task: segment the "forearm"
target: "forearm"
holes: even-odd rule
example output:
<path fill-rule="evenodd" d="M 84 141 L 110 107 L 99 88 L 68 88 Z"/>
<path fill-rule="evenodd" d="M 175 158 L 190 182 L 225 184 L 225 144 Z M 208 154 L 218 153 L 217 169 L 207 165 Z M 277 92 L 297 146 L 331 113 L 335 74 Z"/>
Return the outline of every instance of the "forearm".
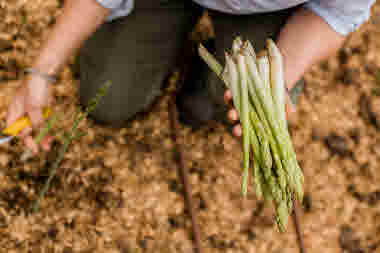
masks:
<path fill-rule="evenodd" d="M 57 22 L 52 29 L 47 39 L 41 48 L 40 53 L 35 60 L 33 66 L 48 74 L 56 74 L 59 70 L 76 51 L 82 44 L 104 21 L 109 14 L 109 10 L 103 7 L 94 0 L 67 0 L 64 5 L 62 15 L 58 18 Z"/>
<path fill-rule="evenodd" d="M 321 17 L 308 10 L 301 8 L 289 19 L 287 23 L 281 31 L 278 38 L 277 43 L 282 53 L 284 58 L 285 74 L 285 78 L 288 88 L 292 88 L 295 84 L 310 67 L 314 64 L 324 60 L 335 53 L 341 46 L 345 38 L 332 29 Z"/>

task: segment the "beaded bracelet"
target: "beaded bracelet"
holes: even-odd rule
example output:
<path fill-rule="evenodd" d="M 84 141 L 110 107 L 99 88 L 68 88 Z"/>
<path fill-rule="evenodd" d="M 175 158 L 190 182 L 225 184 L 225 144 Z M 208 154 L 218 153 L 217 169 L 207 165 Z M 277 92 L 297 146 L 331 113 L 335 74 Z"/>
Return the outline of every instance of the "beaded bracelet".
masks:
<path fill-rule="evenodd" d="M 52 83 L 56 83 L 57 82 L 57 78 L 55 76 L 44 73 L 39 70 L 35 68 L 27 68 L 24 70 L 26 74 L 27 73 L 28 73 L 37 75 L 42 78 Z"/>

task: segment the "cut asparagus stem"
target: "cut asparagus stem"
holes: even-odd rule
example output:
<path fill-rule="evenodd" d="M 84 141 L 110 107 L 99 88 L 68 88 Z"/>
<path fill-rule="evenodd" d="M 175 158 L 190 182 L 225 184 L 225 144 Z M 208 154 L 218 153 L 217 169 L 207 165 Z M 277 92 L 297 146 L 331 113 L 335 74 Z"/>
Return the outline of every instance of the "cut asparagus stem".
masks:
<path fill-rule="evenodd" d="M 249 136 L 250 136 L 250 141 L 252 149 L 253 156 L 253 160 L 255 160 L 259 165 L 263 164 L 263 160 L 262 160 L 263 155 L 262 154 L 260 145 L 256 132 L 251 128 Z"/>
<path fill-rule="evenodd" d="M 300 173 L 297 172 L 297 163 L 288 132 L 284 125 L 279 122 L 279 117 L 276 110 L 274 108 L 274 103 L 270 94 L 266 91 L 264 87 L 263 82 L 258 72 L 257 67 L 255 63 L 251 57 L 246 57 L 249 75 L 251 80 L 249 87 L 249 91 L 255 108 L 258 108 L 262 107 L 262 111 L 259 109 L 257 110 L 259 114 L 261 121 L 265 122 L 265 117 L 269 126 L 269 127 L 272 132 L 275 139 L 280 152 L 281 159 L 285 167 L 288 172 L 289 182 L 293 190 L 297 192 L 297 195 L 302 196 L 299 185 L 297 177 Z"/>
<path fill-rule="evenodd" d="M 257 135 L 260 145 L 255 147 L 260 148 L 261 158 L 260 158 L 262 166 L 266 167 L 271 168 L 273 163 L 272 157 L 269 146 L 269 137 L 265 132 L 264 128 L 261 122 L 259 121 L 257 116 L 255 110 L 250 109 L 250 122 L 253 127 L 253 128 L 257 134 Z"/>
<path fill-rule="evenodd" d="M 257 56 L 255 52 L 254 48 L 251 43 L 250 41 L 246 41 L 246 44 L 248 52 L 253 59 L 255 63 L 257 60 Z"/>
<path fill-rule="evenodd" d="M 272 156 L 270 152 L 269 143 L 268 137 L 266 136 L 264 128 L 262 123 L 260 121 L 260 124 L 255 124 L 255 128 L 258 133 L 258 137 L 259 137 L 262 149 L 263 159 L 264 163 L 265 162 L 264 166 L 271 168 L 273 163 Z M 257 65 L 259 69 L 260 74 L 264 83 L 264 87 L 269 91 L 270 90 L 269 85 L 269 63 L 267 58 L 265 57 L 261 57 L 257 59 Z M 251 55 L 251 57 L 256 58 L 256 56 L 254 50 L 252 46 L 248 41 L 247 43 L 247 49 L 248 51 Z M 261 107 L 259 109 L 263 118 L 264 114 Z M 263 122 L 265 121 L 266 123 L 266 119 L 264 119 Z M 253 113 L 255 113 L 254 110 Z M 258 121 L 253 121 L 256 122 Z"/>
<path fill-rule="evenodd" d="M 262 102 L 261 104 L 257 95 L 256 90 L 253 83 L 251 81 L 250 86 L 250 94 L 252 98 L 254 104 L 260 116 L 261 122 L 263 122 L 266 129 L 268 129 L 267 133 L 270 134 L 270 130 L 268 121 L 270 121 L 266 115 L 263 107 L 265 106 Z M 286 182 L 286 178 L 289 178 L 287 174 L 281 165 L 279 158 L 276 153 L 275 161 L 277 165 L 276 167 L 278 171 L 277 172 L 279 176 L 279 183 L 284 192 L 285 190 Z M 265 90 L 262 95 L 270 99 L 265 99 L 270 105 L 269 109 L 273 107 L 273 102 L 271 103 L 270 85 L 260 85 L 261 80 L 257 77 L 256 81 L 259 85 L 258 89 L 262 91 Z M 264 66 L 264 64 L 268 64 L 268 62 L 265 62 L 265 58 L 263 58 L 262 63 L 258 59 L 258 65 L 261 64 L 261 65 L 262 72 L 269 72 L 264 67 L 268 68 L 268 65 Z M 275 151 L 279 150 L 275 142 L 274 144 L 272 139 L 270 144 L 273 150 Z M 258 77 L 258 72 L 255 68 L 255 64 L 253 64 L 252 56 L 250 62 L 252 67 L 254 68 L 255 76 Z M 293 188 L 297 188 L 295 181 L 290 179 Z M 284 152 L 282 156 L 286 161 L 288 156 L 288 155 Z M 251 47 L 251 55 L 254 54 L 254 50 Z M 281 147 L 281 143 L 279 143 L 278 147 Z M 273 117 L 277 117 L 274 114 Z M 276 134 L 273 135 L 276 136 Z M 279 152 L 274 152 L 277 153 Z"/>
<path fill-rule="evenodd" d="M 226 63 L 226 67 L 228 75 L 226 76 L 226 80 L 230 81 L 229 82 L 229 86 L 232 94 L 232 97 L 235 108 L 240 116 L 241 112 L 241 101 L 240 89 L 238 84 L 239 76 L 236 64 L 233 61 L 231 57 L 227 52 L 225 55 Z"/>
<path fill-rule="evenodd" d="M 214 56 L 210 54 L 206 48 L 201 44 L 200 44 L 198 48 L 198 52 L 201 57 L 215 74 L 222 80 L 224 81 L 227 86 L 228 86 L 228 82 L 226 82 L 224 77 L 223 76 L 223 69 L 222 65 L 218 62 Z"/>
<path fill-rule="evenodd" d="M 234 78 L 236 83 L 238 79 L 237 75 L 238 75 L 235 64 L 230 56 L 226 56 L 226 65 L 228 68 L 228 63 L 230 63 L 230 68 L 235 69 L 235 71 L 227 70 L 223 76 L 223 68 L 220 63 L 216 59 L 216 58 L 207 51 L 208 50 L 201 45 L 199 47 L 199 54 L 202 58 L 221 80 L 225 83 L 226 87 L 231 89 L 234 98 L 233 99 L 234 104 L 240 116 L 240 99 L 238 99 L 240 96 L 240 92 L 237 84 L 234 86 L 230 84 L 232 80 L 229 80 L 232 71 Z M 258 160 L 260 156 L 259 153 L 260 151 L 258 143 L 257 137 L 253 130 L 251 130 L 250 138 L 253 143 L 254 147 L 254 157 Z"/>
<path fill-rule="evenodd" d="M 267 44 L 270 66 L 270 79 L 272 86 L 272 95 L 275 102 L 276 109 L 278 113 L 280 119 L 280 123 L 287 127 L 286 121 L 287 122 L 286 118 L 285 105 L 285 83 L 284 78 L 283 59 L 279 49 L 271 39 L 267 39 Z"/>
<path fill-rule="evenodd" d="M 224 78 L 230 83 L 229 87 L 230 87 L 234 104 L 235 107 L 239 115 L 241 115 L 241 101 L 240 90 L 238 82 L 238 72 L 237 67 L 235 63 L 232 59 L 230 55 L 227 53 L 225 54 L 226 62 L 226 66 L 227 74 Z M 252 128 L 250 131 L 249 137 L 250 135 L 250 141 L 254 148 L 253 149 L 254 159 L 258 160 L 258 162 L 261 162 L 259 143 L 256 134 Z"/>
<path fill-rule="evenodd" d="M 276 119 L 276 115 L 273 111 L 273 106 L 274 104 L 271 96 L 266 91 L 262 80 L 258 72 L 255 61 L 250 57 L 246 57 L 246 60 L 248 68 L 248 72 L 249 76 L 252 81 L 249 86 L 250 95 L 254 103 L 255 107 L 262 107 L 264 113 L 265 113 L 261 119 L 262 115 L 259 115 L 261 120 L 265 120 L 263 118 L 267 118 L 267 120 L 274 133 L 278 134 L 282 133 L 279 125 L 278 124 L 278 120 Z M 281 142 L 284 137 L 281 135 Z"/>
<path fill-rule="evenodd" d="M 281 127 L 286 130 L 286 138 L 289 140 L 288 143 L 289 144 L 288 149 L 291 154 L 291 163 L 292 175 L 295 175 L 294 182 L 294 188 L 299 198 L 303 198 L 303 193 L 302 186 L 303 176 L 301 171 L 298 165 L 293 147 L 291 143 L 289 134 L 287 130 L 287 126 L 285 106 L 286 91 L 285 84 L 284 76 L 283 59 L 280 51 L 273 41 L 270 39 L 267 41 L 267 45 L 270 64 L 270 77 L 272 85 L 272 93 L 275 103 L 280 121 Z"/>
<path fill-rule="evenodd" d="M 290 152 L 287 148 L 289 145 L 288 141 L 286 134 L 286 129 L 282 129 L 277 118 L 277 114 L 274 109 L 274 103 L 270 94 L 268 94 L 265 90 L 262 80 L 259 75 L 256 65 L 251 57 L 246 57 L 249 75 L 252 81 L 249 86 L 250 95 L 256 108 L 261 107 L 265 115 L 259 115 L 261 120 L 264 121 L 264 118 L 266 118 L 269 126 L 273 134 L 277 141 L 280 148 L 284 153 L 282 158 L 287 162 L 291 160 L 291 156 Z"/>
<path fill-rule="evenodd" d="M 287 127 L 285 113 L 285 85 L 279 85 L 283 79 L 283 65 L 280 53 L 272 41 L 268 41 L 268 49 L 271 53 L 271 60 L 268 55 L 257 58 L 252 45 L 248 42 L 243 43 L 239 37 L 234 40 L 232 49 L 233 55 L 226 55 L 226 65 L 224 69 L 206 49 L 200 46 L 199 51 L 201 56 L 215 73 L 223 80 L 226 86 L 231 89 L 234 105 L 239 115 L 243 130 L 243 148 L 244 156 L 242 192 L 246 195 L 249 173 L 248 166 L 250 166 L 253 182 L 255 186 L 255 191 L 258 196 L 263 196 L 266 201 L 274 200 L 276 208 L 276 221 L 280 230 L 283 231 L 288 221 L 289 214 L 292 209 L 292 201 L 295 196 L 302 201 L 303 193 L 302 187 L 304 180 L 302 171 L 298 164 L 295 153 Z M 252 162 L 249 160 L 251 149 L 254 158 Z M 278 83 L 274 88 L 273 80 Z M 272 77 L 273 70 L 276 75 Z M 280 68 L 280 73 L 275 73 Z M 276 65 L 271 66 L 272 62 Z M 283 90 L 277 89 L 283 87 Z"/>
<path fill-rule="evenodd" d="M 247 193 L 247 183 L 249 170 L 250 154 L 249 155 L 250 147 L 250 140 L 249 133 L 250 135 L 249 118 L 249 102 L 248 98 L 247 75 L 247 69 L 245 61 L 245 56 L 242 52 L 237 55 L 237 61 L 240 80 L 241 104 L 241 120 L 243 131 L 243 147 L 244 165 L 243 167 L 244 171 L 243 178 L 243 195 L 245 196 Z"/>
<path fill-rule="evenodd" d="M 270 67 L 268 55 L 265 52 L 262 56 L 257 59 L 257 64 L 259 73 L 263 81 L 264 87 L 266 89 L 266 93 L 268 94 L 271 94 L 273 99 L 273 94 L 271 93 L 270 74 Z"/>
<path fill-rule="evenodd" d="M 279 176 L 279 184 L 284 191 L 287 184 L 286 182 L 289 180 L 286 172 L 283 168 L 279 154 L 279 149 L 274 138 L 273 139 L 272 132 L 270 131 L 265 131 L 266 137 L 268 139 L 270 147 L 272 151 L 272 157 L 275 163 L 276 168 Z M 252 125 L 255 125 L 254 121 L 255 122 L 261 121 L 260 120 L 255 112 L 255 109 L 251 108 L 250 110 L 250 114 Z"/>

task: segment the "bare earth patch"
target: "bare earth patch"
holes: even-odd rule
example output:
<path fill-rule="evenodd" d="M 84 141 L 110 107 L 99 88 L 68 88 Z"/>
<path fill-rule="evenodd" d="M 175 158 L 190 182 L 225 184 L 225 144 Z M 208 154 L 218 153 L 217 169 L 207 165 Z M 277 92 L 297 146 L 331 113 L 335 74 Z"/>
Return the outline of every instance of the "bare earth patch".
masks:
<path fill-rule="evenodd" d="M 191 223 L 183 200 L 183 189 L 176 167 L 171 139 L 167 107 L 168 96 L 163 96 L 149 113 L 140 116 L 120 129 L 104 128 L 87 119 L 81 126 L 89 134 L 70 147 L 51 189 L 42 203 L 40 212 L 32 215 L 28 211 L 46 179 L 49 166 L 56 156 L 54 151 L 25 163 L 19 160 L 24 147 L 16 141 L 0 146 L 0 252 L 50 252 L 65 253 L 104 252 L 192 252 Z M 380 175 L 378 171 L 380 163 L 380 35 L 378 28 L 380 21 L 380 3 L 373 7 L 372 20 L 351 36 L 340 53 L 323 64 L 313 67 L 306 75 L 306 88 L 300 99 L 291 127 L 298 158 L 306 176 L 306 198 L 301 222 L 303 227 L 306 245 L 310 253 L 325 252 L 380 252 Z M 184 146 L 186 163 L 190 170 L 203 241 L 207 253 L 228 252 L 293 253 L 298 251 L 294 228 L 290 225 L 287 233 L 279 234 L 272 218 L 271 207 L 266 206 L 251 193 L 246 201 L 240 196 L 241 150 L 239 143 L 229 132 L 229 127 L 220 124 L 195 132 L 183 127 L 180 135 Z M 0 1 L 0 125 L 4 126 L 7 106 L 15 89 L 21 84 L 23 67 L 30 64 L 47 32 L 60 12 L 60 0 Z M 78 106 L 77 93 L 79 82 L 75 79 L 70 65 L 63 70 L 60 83 L 54 88 L 57 104 L 54 109 L 65 114 L 57 130 L 69 130 L 72 123 L 71 116 Z"/>

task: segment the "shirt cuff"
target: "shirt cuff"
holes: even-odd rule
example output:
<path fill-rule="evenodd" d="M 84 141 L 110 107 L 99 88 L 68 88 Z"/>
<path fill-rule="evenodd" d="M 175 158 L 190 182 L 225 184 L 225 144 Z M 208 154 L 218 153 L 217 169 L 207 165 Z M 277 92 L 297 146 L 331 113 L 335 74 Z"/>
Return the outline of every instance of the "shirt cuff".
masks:
<path fill-rule="evenodd" d="M 126 16 L 133 10 L 134 4 L 134 0 L 96 0 L 99 4 L 103 6 L 103 7 L 111 10 L 111 14 L 107 17 L 107 21 L 111 21 L 118 18 Z"/>
<path fill-rule="evenodd" d="M 350 33 L 358 29 L 360 25 L 369 19 L 369 14 L 365 13 L 359 18 L 362 20 L 353 22 L 352 18 L 356 17 L 347 17 L 343 14 L 339 13 L 339 11 L 333 8 L 326 8 L 315 2 L 309 2 L 306 4 L 306 8 L 307 8 L 315 13 L 322 18 L 338 33 L 342 35 L 346 36 Z"/>

